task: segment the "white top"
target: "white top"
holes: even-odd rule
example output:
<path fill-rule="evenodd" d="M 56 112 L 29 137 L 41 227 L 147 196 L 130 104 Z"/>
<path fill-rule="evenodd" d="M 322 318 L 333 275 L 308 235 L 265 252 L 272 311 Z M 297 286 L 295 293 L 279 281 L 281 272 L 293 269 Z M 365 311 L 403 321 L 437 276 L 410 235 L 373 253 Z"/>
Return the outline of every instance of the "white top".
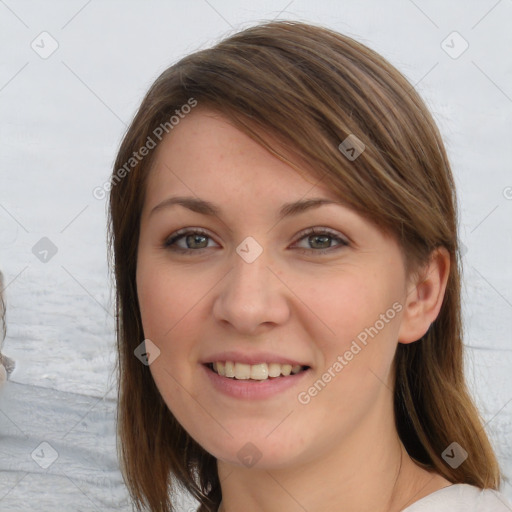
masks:
<path fill-rule="evenodd" d="M 506 499 L 504 495 L 496 491 L 489 489 L 483 490 L 475 486 L 467 484 L 454 484 L 436 491 L 417 501 L 400 512 L 512 512 L 512 504 Z M 222 503 L 221 501 L 218 511 L 221 510 Z"/>
<path fill-rule="evenodd" d="M 512 512 L 512 504 L 506 499 L 504 495 L 496 491 L 489 489 L 483 490 L 475 486 L 467 484 L 454 484 L 441 489 L 419 500 L 403 510 L 402 512 Z"/>

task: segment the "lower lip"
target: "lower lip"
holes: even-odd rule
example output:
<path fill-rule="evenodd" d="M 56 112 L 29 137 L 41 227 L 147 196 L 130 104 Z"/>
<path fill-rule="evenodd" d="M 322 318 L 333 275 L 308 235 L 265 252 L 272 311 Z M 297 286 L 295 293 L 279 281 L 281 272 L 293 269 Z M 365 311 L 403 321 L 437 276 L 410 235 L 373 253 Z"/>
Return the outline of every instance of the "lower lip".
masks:
<path fill-rule="evenodd" d="M 239 380 L 232 378 L 224 377 L 216 373 L 204 364 L 200 365 L 206 373 L 212 384 L 215 389 L 220 392 L 231 397 L 245 399 L 262 399 L 274 396 L 285 391 L 300 383 L 309 372 L 310 368 L 299 373 L 261 381 L 249 380 Z"/>

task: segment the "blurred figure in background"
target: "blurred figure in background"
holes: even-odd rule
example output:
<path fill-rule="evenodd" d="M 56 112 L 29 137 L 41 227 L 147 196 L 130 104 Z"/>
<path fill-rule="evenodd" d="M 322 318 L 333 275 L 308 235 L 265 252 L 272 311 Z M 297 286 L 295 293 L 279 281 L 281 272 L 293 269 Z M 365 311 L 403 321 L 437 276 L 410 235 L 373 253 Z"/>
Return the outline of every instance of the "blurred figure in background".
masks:
<path fill-rule="evenodd" d="M 1 350 L 3 342 L 5 338 L 6 334 L 5 309 L 5 304 L 3 295 L 4 287 L 3 276 L 0 271 L 0 386 L 4 383 L 13 370 L 15 365 L 13 360 L 3 355 Z"/>

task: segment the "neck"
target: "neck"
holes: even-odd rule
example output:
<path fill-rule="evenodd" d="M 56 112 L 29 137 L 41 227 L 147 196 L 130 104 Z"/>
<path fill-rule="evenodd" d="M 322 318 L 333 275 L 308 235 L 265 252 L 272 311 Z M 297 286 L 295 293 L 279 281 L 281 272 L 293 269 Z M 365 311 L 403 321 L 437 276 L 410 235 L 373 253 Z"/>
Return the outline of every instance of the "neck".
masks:
<path fill-rule="evenodd" d="M 337 447 L 327 446 L 324 453 L 287 467 L 245 468 L 218 461 L 218 468 L 223 500 L 220 512 L 229 512 L 240 510 L 247 512 L 279 512 L 283 510 L 307 510 L 311 512 L 322 512 L 326 510 L 338 510 L 344 512 L 367 510 L 378 512 L 398 511 L 411 504 L 411 498 L 419 493 L 428 481 L 430 474 L 416 465 L 408 455 L 392 423 L 386 427 L 377 423 L 380 427 L 377 432 L 369 432 L 366 428 L 361 428 Z"/>

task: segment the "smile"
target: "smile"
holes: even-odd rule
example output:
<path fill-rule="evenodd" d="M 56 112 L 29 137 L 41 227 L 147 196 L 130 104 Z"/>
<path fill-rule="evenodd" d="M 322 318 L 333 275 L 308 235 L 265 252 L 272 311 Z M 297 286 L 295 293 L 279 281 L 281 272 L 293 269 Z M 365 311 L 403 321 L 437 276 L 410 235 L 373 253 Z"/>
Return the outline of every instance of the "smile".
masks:
<path fill-rule="evenodd" d="M 206 365 L 214 372 L 221 376 L 233 379 L 242 380 L 255 380 L 260 381 L 282 377 L 286 377 L 292 374 L 294 375 L 308 369 L 308 366 L 295 365 L 275 363 L 267 363 L 251 364 L 229 361 L 218 361 Z"/>

